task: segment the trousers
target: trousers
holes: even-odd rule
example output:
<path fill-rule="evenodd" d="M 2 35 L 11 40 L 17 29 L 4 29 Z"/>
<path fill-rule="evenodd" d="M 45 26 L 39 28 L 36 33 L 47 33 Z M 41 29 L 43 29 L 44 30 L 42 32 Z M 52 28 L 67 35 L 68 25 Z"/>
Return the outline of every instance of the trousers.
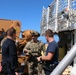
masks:
<path fill-rule="evenodd" d="M 43 68 L 45 72 L 46 75 L 50 75 L 51 73 L 55 68 L 58 64 L 51 64 L 48 66 L 44 66 Z"/>
<path fill-rule="evenodd" d="M 3 65 L 2 63 L 2 70 L 5 75 L 16 75 L 15 72 L 15 70 L 11 68 L 11 67 L 8 63 L 4 63 Z"/>

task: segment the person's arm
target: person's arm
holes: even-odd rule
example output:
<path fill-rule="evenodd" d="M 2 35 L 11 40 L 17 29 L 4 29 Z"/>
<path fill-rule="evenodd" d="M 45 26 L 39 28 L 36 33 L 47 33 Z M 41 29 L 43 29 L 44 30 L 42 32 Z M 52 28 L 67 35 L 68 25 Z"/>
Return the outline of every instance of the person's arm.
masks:
<path fill-rule="evenodd" d="M 49 44 L 47 48 L 48 53 L 47 54 L 46 56 L 42 56 L 38 58 L 38 60 L 39 62 L 41 57 L 42 60 L 46 60 L 47 61 L 52 59 L 54 55 L 56 49 L 55 44 L 51 43 L 53 44 Z"/>
<path fill-rule="evenodd" d="M 41 56 L 41 59 L 44 60 L 51 60 L 53 57 L 54 53 L 48 53 L 48 55 L 46 56 Z"/>
<path fill-rule="evenodd" d="M 17 52 L 16 45 L 14 44 L 10 44 L 9 47 L 9 56 L 8 60 L 10 63 L 12 68 L 15 69 L 18 67 L 18 61 Z"/>
<path fill-rule="evenodd" d="M 51 60 L 53 57 L 54 53 L 48 53 L 47 56 L 41 56 L 37 58 L 38 60 L 39 62 L 41 58 L 43 60 L 46 61 Z"/>
<path fill-rule="evenodd" d="M 25 46 L 23 50 L 23 54 L 24 53 L 30 52 L 29 51 L 30 42 L 28 42 Z"/>

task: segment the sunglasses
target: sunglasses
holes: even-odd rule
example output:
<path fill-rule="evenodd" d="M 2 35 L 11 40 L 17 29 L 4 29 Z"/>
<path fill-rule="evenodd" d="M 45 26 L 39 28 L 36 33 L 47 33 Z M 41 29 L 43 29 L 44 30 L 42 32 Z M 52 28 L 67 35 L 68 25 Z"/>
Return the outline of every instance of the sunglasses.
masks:
<path fill-rule="evenodd" d="M 32 37 L 36 37 L 38 35 L 32 35 Z"/>

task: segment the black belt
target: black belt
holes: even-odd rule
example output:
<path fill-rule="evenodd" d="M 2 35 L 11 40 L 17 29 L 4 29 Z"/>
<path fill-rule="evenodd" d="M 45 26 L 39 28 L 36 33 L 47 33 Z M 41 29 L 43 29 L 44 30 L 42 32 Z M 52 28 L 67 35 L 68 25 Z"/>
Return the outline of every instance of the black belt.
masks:
<path fill-rule="evenodd" d="M 57 66 L 59 64 L 50 64 L 50 66 Z"/>
<path fill-rule="evenodd" d="M 44 70 L 52 72 L 58 64 L 49 64 L 51 65 L 47 65 L 43 66 L 43 68 Z"/>

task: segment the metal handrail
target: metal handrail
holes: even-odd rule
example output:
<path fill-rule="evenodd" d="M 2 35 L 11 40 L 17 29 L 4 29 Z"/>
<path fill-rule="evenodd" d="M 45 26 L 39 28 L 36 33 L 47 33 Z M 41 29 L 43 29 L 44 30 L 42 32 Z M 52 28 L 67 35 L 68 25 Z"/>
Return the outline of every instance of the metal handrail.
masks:
<path fill-rule="evenodd" d="M 76 44 L 75 44 L 66 55 L 62 60 L 53 71 L 50 75 L 61 75 L 62 73 L 73 60 L 75 58 L 76 54 Z"/>

